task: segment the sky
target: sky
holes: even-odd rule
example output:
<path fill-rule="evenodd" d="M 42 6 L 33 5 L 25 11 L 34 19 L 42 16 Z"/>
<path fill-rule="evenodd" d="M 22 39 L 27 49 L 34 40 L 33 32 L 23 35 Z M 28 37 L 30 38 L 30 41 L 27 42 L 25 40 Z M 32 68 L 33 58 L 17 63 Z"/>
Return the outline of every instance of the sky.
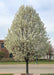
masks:
<path fill-rule="evenodd" d="M 19 9 L 20 6 L 23 5 L 27 5 L 31 6 L 35 9 L 38 14 L 39 12 L 39 15 L 41 19 L 44 24 L 44 25 L 46 28 L 47 33 L 49 36 L 52 46 L 54 47 L 54 0 L 0 0 L 0 40 L 4 39 L 8 32 L 8 28 L 10 28 L 13 20 L 16 13 Z"/>

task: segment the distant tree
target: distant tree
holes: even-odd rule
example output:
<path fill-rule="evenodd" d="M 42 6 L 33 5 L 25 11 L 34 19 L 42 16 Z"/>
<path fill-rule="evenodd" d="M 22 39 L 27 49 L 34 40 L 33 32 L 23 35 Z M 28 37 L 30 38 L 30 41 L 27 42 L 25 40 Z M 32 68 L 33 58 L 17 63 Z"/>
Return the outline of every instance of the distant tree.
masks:
<path fill-rule="evenodd" d="M 51 44 L 49 47 L 48 53 L 47 51 L 47 55 L 49 55 L 49 60 L 51 60 L 52 52 L 53 54 L 53 48 Z"/>
<path fill-rule="evenodd" d="M 8 31 L 8 33 L 6 39 L 5 45 L 6 47 L 9 51 L 10 52 L 14 54 L 12 55 L 16 57 L 14 57 L 16 61 L 17 60 L 23 58 L 24 58 L 24 59 L 26 62 L 26 74 L 28 74 L 28 62 L 30 58 L 36 58 L 36 56 L 39 57 L 45 55 L 47 52 L 49 47 L 49 43 L 47 33 L 46 33 L 44 25 L 39 16 L 37 12 L 36 14 L 36 12 L 32 7 L 28 6 L 24 7 L 25 6 L 21 6 L 19 9 L 19 10 L 16 14 L 12 23 L 11 27 Z"/>

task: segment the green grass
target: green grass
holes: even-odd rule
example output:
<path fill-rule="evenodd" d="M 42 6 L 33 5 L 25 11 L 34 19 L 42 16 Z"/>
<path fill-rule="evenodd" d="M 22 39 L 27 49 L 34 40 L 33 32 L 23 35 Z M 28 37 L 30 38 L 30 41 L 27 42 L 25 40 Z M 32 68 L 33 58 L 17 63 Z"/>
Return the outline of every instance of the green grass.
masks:
<path fill-rule="evenodd" d="M 0 62 L 0 64 L 26 64 L 26 62 Z M 36 62 L 29 62 L 29 64 L 36 64 Z"/>
<path fill-rule="evenodd" d="M 0 64 L 26 64 L 26 62 L 0 62 Z M 38 64 L 54 64 L 54 61 L 49 61 L 41 60 L 43 61 L 38 61 Z M 29 62 L 29 64 L 36 64 L 36 61 L 32 61 L 34 62 Z"/>
<path fill-rule="evenodd" d="M 42 75 L 54 75 L 54 74 L 39 74 Z"/>
<path fill-rule="evenodd" d="M 12 74 L 0 74 L 1 75 L 14 75 Z"/>
<path fill-rule="evenodd" d="M 44 61 L 46 60 L 42 61 L 38 61 L 38 64 L 54 64 L 54 60 L 50 61 Z"/>
<path fill-rule="evenodd" d="M 25 64 L 25 62 L 0 62 L 0 64 Z"/>
<path fill-rule="evenodd" d="M 41 61 L 37 61 L 38 64 L 54 64 L 54 60 L 50 61 L 43 60 Z M 36 64 L 36 62 L 30 62 L 30 64 Z"/>

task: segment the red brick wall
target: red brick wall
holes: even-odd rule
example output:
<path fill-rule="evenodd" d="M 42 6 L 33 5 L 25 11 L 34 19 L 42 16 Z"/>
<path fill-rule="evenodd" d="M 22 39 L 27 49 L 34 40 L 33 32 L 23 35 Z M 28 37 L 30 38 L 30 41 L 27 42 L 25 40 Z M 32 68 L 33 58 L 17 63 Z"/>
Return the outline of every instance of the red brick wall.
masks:
<path fill-rule="evenodd" d="M 1 48 L 1 43 L 4 43 L 4 40 L 0 40 L 0 51 L 6 52 L 5 53 L 5 58 L 8 58 L 9 57 L 9 53 L 7 49 L 4 47 L 5 48 Z"/>

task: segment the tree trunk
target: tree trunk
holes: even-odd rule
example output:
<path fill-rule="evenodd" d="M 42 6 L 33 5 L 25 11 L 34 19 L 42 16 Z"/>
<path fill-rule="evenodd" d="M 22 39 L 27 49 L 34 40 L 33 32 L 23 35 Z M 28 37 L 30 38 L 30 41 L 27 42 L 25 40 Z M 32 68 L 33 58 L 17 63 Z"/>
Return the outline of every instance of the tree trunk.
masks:
<path fill-rule="evenodd" d="M 49 60 L 51 60 L 51 54 L 49 54 Z"/>
<path fill-rule="evenodd" d="M 36 64 L 38 64 L 38 59 L 36 55 Z"/>
<path fill-rule="evenodd" d="M 26 59 L 26 75 L 28 75 L 29 74 L 28 69 L 28 59 Z"/>

